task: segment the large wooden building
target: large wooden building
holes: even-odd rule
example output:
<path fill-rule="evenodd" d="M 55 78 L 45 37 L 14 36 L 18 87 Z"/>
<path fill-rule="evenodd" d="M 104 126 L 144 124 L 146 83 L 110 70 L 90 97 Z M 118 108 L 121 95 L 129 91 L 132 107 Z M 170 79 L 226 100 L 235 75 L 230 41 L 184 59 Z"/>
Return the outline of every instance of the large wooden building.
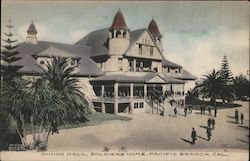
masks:
<path fill-rule="evenodd" d="M 123 112 L 129 113 L 144 112 L 151 112 L 153 107 L 148 100 L 148 93 L 153 90 L 159 90 L 163 92 L 168 91 L 173 95 L 169 96 L 181 106 L 185 106 L 185 95 L 187 88 L 185 90 L 185 84 L 193 82 L 196 78 L 181 66 L 168 60 L 164 57 L 162 45 L 162 36 L 156 22 L 153 18 L 147 28 L 140 29 L 133 31 L 130 30 L 120 9 L 116 14 L 110 27 L 91 32 L 78 41 L 74 44 L 65 44 L 53 42 L 39 41 L 37 37 L 37 31 L 35 26 L 32 22 L 27 31 L 27 37 L 25 42 L 19 44 L 17 49 L 20 53 L 21 59 L 14 64 L 24 66 L 18 71 L 25 75 L 35 75 L 42 72 L 36 65 L 43 66 L 45 62 L 53 57 L 68 57 L 72 59 L 72 65 L 77 66 L 77 70 L 75 76 L 79 78 L 81 82 L 82 89 L 88 101 L 92 104 L 94 109 L 97 111 L 117 114 Z M 164 108 L 172 108 L 168 101 L 164 101 Z"/>

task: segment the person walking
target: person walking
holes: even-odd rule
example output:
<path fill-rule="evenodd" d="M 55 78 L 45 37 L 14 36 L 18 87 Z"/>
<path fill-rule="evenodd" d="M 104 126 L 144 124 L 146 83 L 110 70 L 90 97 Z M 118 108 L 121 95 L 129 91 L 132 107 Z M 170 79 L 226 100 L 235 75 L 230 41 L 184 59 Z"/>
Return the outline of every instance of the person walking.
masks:
<path fill-rule="evenodd" d="M 235 118 L 237 123 L 238 123 L 239 113 L 237 108 L 235 111 Z"/>
<path fill-rule="evenodd" d="M 218 116 L 217 115 L 217 108 L 215 106 L 214 111 L 214 117 Z"/>
<path fill-rule="evenodd" d="M 175 106 L 174 110 L 175 118 L 177 115 L 177 110 Z"/>
<path fill-rule="evenodd" d="M 204 115 L 205 113 L 205 103 L 202 108 L 202 111 Z"/>
<path fill-rule="evenodd" d="M 210 117 L 207 121 L 208 127 L 209 128 L 211 128 L 211 125 L 212 121 Z"/>
<path fill-rule="evenodd" d="M 215 119 L 213 117 L 211 121 L 212 127 L 213 131 L 215 128 Z"/>
<path fill-rule="evenodd" d="M 201 104 L 200 108 L 201 116 L 203 113 L 203 106 Z"/>
<path fill-rule="evenodd" d="M 211 139 L 212 134 L 211 133 L 211 129 L 212 128 L 208 127 L 206 133 L 207 133 L 208 141 L 212 140 Z"/>
<path fill-rule="evenodd" d="M 187 115 L 187 107 L 184 108 L 184 114 L 186 118 Z"/>
<path fill-rule="evenodd" d="M 197 140 L 196 136 L 196 132 L 194 128 L 192 128 L 191 136 L 192 140 L 192 144 L 195 144 L 196 139 Z"/>
<path fill-rule="evenodd" d="M 241 115 L 241 124 L 243 124 L 244 116 L 242 112 Z"/>
<path fill-rule="evenodd" d="M 211 106 L 208 106 L 208 110 L 210 117 L 211 115 Z"/>
<path fill-rule="evenodd" d="M 189 113 L 192 114 L 192 106 L 189 106 Z"/>

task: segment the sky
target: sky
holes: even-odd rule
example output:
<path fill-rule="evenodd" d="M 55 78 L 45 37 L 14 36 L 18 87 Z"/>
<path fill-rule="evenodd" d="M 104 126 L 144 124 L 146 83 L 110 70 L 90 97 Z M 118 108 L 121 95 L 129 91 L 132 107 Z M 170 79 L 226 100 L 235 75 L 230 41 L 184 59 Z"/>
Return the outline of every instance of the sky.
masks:
<path fill-rule="evenodd" d="M 1 35 L 8 30 L 4 27 L 8 22 L 11 17 L 12 23 L 15 27 L 13 31 L 19 42 L 25 41 L 29 24 L 33 21 L 38 31 L 38 39 L 40 40 L 67 43 L 74 43 L 88 33 L 100 29 L 110 27 L 114 17 L 120 7 L 130 31 L 147 27 L 153 17 L 156 21 L 163 36 L 162 42 L 165 57 L 169 60 L 181 65 L 190 72 L 200 78 L 209 72 L 213 69 L 219 69 L 224 55 L 228 58 L 229 64 L 234 75 L 242 74 L 246 75 L 249 65 L 249 3 L 246 1 L 229 1 L 225 2 L 221 1 L 208 1 L 204 2 L 194 1 L 148 1 L 144 2 L 140 1 L 121 1 L 117 2 L 113 1 L 93 1 L 30 1 L 25 1 L 3 0 L 1 14 Z"/>

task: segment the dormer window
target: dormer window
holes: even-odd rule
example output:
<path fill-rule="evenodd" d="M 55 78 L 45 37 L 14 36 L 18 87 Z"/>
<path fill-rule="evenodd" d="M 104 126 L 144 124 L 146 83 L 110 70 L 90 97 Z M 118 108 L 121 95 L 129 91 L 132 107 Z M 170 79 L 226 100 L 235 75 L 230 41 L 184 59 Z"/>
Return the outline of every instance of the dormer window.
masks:
<path fill-rule="evenodd" d="M 44 64 L 46 63 L 42 60 L 41 59 L 40 64 Z"/>
<path fill-rule="evenodd" d="M 151 45 L 150 50 L 150 55 L 153 56 L 153 47 Z"/>
<path fill-rule="evenodd" d="M 142 55 L 142 44 L 139 44 L 139 54 Z"/>

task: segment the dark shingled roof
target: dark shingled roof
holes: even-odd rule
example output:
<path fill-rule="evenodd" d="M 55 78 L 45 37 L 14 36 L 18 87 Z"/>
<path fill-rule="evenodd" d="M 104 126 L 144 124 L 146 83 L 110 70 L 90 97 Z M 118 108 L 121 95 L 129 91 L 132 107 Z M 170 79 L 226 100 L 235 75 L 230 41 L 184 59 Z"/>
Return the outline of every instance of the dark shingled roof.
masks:
<path fill-rule="evenodd" d="M 36 73 L 40 73 L 39 69 L 40 68 L 35 65 L 36 61 L 31 57 L 33 56 L 59 56 L 68 57 L 81 58 L 80 62 L 81 62 L 78 73 L 75 75 L 82 76 L 99 76 L 103 74 L 103 72 L 97 66 L 93 60 L 86 56 L 85 52 L 87 52 L 88 53 L 90 48 L 85 46 L 81 46 L 66 44 L 50 42 L 42 41 L 38 41 L 38 43 L 36 44 L 28 43 L 24 42 L 19 44 L 16 50 L 20 52 L 17 57 L 23 57 L 19 61 L 15 62 L 16 65 L 20 65 L 25 66 L 19 70 L 21 71 L 19 72 Z"/>
<path fill-rule="evenodd" d="M 118 29 L 128 29 L 127 25 L 126 24 L 125 19 L 121 11 L 120 12 L 120 8 L 119 10 L 116 14 L 113 20 L 113 22 L 111 26 L 111 28 Z"/>
<path fill-rule="evenodd" d="M 79 64 L 78 71 L 75 75 L 80 76 L 100 76 L 104 74 L 97 66 L 95 62 L 91 59 L 87 57 L 85 58 L 80 60 Z"/>
<path fill-rule="evenodd" d="M 31 23 L 27 31 L 28 34 L 37 34 L 37 31 L 35 25 L 32 23 Z"/>
<path fill-rule="evenodd" d="M 153 37 L 162 37 L 162 36 L 158 28 L 158 26 L 155 20 L 153 19 L 152 19 L 148 27 L 149 32 L 151 33 Z"/>
<path fill-rule="evenodd" d="M 23 66 L 22 68 L 18 70 L 18 73 L 33 74 L 39 74 L 43 73 L 42 69 L 39 67 L 38 66 L 38 65 L 35 59 L 31 56 L 28 55 L 26 56 L 21 59 L 17 61 L 12 63 L 13 65 L 22 66 Z"/>
<path fill-rule="evenodd" d="M 183 80 L 195 80 L 198 78 L 184 69 L 182 67 L 181 72 L 182 73 L 178 73 L 172 74 L 172 77 Z"/>
<path fill-rule="evenodd" d="M 75 45 L 80 46 L 88 46 L 90 48 L 90 52 L 88 52 L 87 56 L 91 57 L 96 56 L 103 55 L 107 55 L 109 54 L 108 45 L 109 32 L 108 29 L 102 29 L 100 30 L 99 30 L 92 32 L 85 36 L 77 42 L 76 41 Z"/>
<path fill-rule="evenodd" d="M 174 63 L 164 58 L 162 62 L 162 66 L 165 67 L 178 68 L 182 68 L 182 66 Z"/>
<path fill-rule="evenodd" d="M 137 73 L 136 75 L 133 73 L 128 73 L 118 74 L 112 73 L 114 74 L 107 74 L 96 78 L 90 81 L 93 82 L 114 82 L 127 83 L 131 82 L 132 83 L 144 83 L 158 75 L 155 73 Z"/>
<path fill-rule="evenodd" d="M 27 55 L 34 55 L 45 49 L 49 47 L 54 47 L 58 49 L 62 50 L 66 52 L 69 52 L 80 57 L 87 55 L 90 50 L 90 48 L 84 45 L 80 46 L 68 44 L 59 43 L 43 41 L 38 41 L 37 44 L 28 43 L 24 42 L 17 45 L 19 46 L 15 49 L 20 52 L 19 53 L 18 56 L 23 57 L 24 57 Z"/>
<path fill-rule="evenodd" d="M 172 84 L 170 83 L 177 84 L 182 84 L 186 83 L 186 82 L 182 80 L 176 79 L 168 75 L 163 73 L 164 74 L 159 74 L 160 77 L 166 81 L 166 82 Z"/>

